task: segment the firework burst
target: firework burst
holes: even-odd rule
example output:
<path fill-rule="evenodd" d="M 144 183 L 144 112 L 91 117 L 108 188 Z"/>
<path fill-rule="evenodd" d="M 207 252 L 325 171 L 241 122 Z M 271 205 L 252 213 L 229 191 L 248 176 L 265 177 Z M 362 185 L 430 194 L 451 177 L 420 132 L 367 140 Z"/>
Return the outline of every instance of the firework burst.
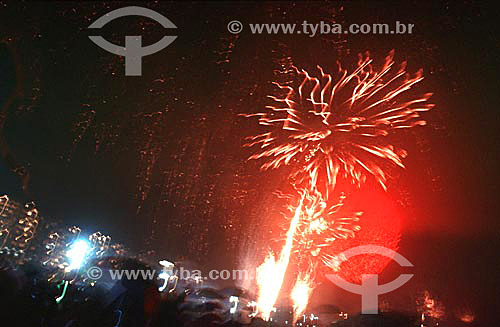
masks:
<path fill-rule="evenodd" d="M 335 187 L 338 177 L 344 177 L 352 183 L 359 185 L 370 175 L 385 189 L 387 178 L 387 169 L 391 166 L 404 167 L 402 160 L 406 155 L 406 151 L 398 148 L 389 142 L 389 136 L 400 130 L 426 124 L 419 113 L 432 109 L 433 104 L 428 103 L 431 93 L 413 97 L 407 91 L 423 79 L 421 70 L 412 76 L 406 72 L 406 61 L 396 67 L 391 50 L 380 70 L 376 71 L 372 65 L 373 60 L 368 56 L 360 55 L 356 70 L 349 73 L 338 64 L 338 73 L 334 76 L 326 73 L 318 65 L 319 77 L 312 77 L 307 71 L 294 68 L 296 75 L 300 82 L 295 86 L 275 84 L 285 95 L 270 95 L 273 104 L 266 107 L 266 112 L 244 115 L 248 117 L 259 116 L 259 124 L 265 126 L 268 130 L 261 134 L 249 137 L 246 146 L 258 146 L 259 150 L 248 159 L 263 159 L 261 168 L 265 170 L 293 164 L 297 167 L 290 176 L 296 185 L 308 185 L 317 186 L 320 179 L 325 184 L 323 190 L 327 193 Z"/>
<path fill-rule="evenodd" d="M 285 214 L 285 217 L 295 216 L 299 204 L 301 208 L 297 227 L 294 234 L 294 247 L 293 252 L 299 257 L 320 258 L 325 259 L 321 253 L 321 249 L 328 248 L 335 241 L 341 239 L 343 240 L 354 237 L 356 232 L 360 230 L 359 222 L 362 212 L 349 212 L 341 211 L 344 205 L 345 196 L 342 192 L 338 199 L 332 202 L 325 198 L 316 188 L 297 190 L 299 201 L 297 201 L 293 195 L 283 195 L 278 192 L 278 196 L 287 198 L 288 203 L 300 203 L 295 205 L 289 205 L 288 210 L 290 214 Z"/>
<path fill-rule="evenodd" d="M 433 108 L 433 104 L 429 103 L 430 93 L 415 97 L 409 90 L 423 79 L 421 69 L 412 76 L 406 72 L 406 62 L 401 63 L 397 69 L 391 51 L 379 70 L 375 70 L 369 55 L 359 57 L 356 68 L 350 73 L 338 63 L 338 72 L 333 75 L 326 73 L 318 65 L 319 77 L 314 77 L 307 72 L 293 67 L 299 83 L 286 85 L 275 83 L 281 94 L 269 96 L 273 103 L 266 107 L 266 112 L 242 115 L 246 117 L 259 117 L 259 124 L 265 126 L 265 132 L 247 138 L 248 142 L 245 146 L 259 148 L 249 159 L 262 160 L 261 170 L 267 170 L 287 166 L 291 167 L 290 181 L 299 196 L 287 196 L 290 210 L 286 240 L 278 259 L 271 252 L 257 271 L 259 293 L 257 306 L 263 318 L 268 319 L 280 292 L 290 262 L 297 267 L 298 274 L 290 296 L 294 309 L 294 315 L 302 314 L 306 308 L 314 286 L 317 269 L 320 264 L 339 272 L 341 268 L 331 245 L 344 243 L 349 239 L 354 239 L 361 226 L 360 219 L 362 212 L 347 212 L 343 210 L 345 195 L 335 188 L 341 178 L 358 187 L 371 177 L 385 190 L 389 171 L 394 167 L 404 167 L 403 162 L 407 152 L 393 144 L 391 136 L 400 130 L 427 124 L 419 115 Z M 333 200 L 332 194 L 341 194 L 338 201 Z M 383 267 L 386 263 L 380 262 L 378 266 Z"/>

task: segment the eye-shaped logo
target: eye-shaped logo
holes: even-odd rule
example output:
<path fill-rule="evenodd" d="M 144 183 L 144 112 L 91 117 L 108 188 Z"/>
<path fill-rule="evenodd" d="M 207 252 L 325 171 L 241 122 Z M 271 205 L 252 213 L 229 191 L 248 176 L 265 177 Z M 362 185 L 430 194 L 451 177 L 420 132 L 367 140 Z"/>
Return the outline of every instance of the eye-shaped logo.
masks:
<path fill-rule="evenodd" d="M 169 45 L 178 37 L 176 36 L 165 36 L 157 42 L 146 47 L 142 47 L 142 36 L 125 36 L 125 47 L 120 46 L 109 42 L 100 36 L 89 36 L 90 39 L 100 47 L 109 52 L 125 57 L 125 76 L 141 76 L 142 72 L 142 57 L 156 53 Z M 140 16 L 147 17 L 156 21 L 165 28 L 177 28 L 169 19 L 154 11 L 146 8 L 134 6 L 130 6 L 114 10 L 102 16 L 88 27 L 94 29 L 101 28 L 112 20 L 122 17 L 129 16 Z"/>
<path fill-rule="evenodd" d="M 326 277 L 336 285 L 352 293 L 360 294 L 362 299 L 362 314 L 378 314 L 378 295 L 390 292 L 402 286 L 412 278 L 414 274 L 402 274 L 392 281 L 382 285 L 378 284 L 378 274 L 363 274 L 361 285 L 355 284 L 348 282 L 337 275 L 327 274 Z M 352 248 L 338 255 L 339 263 L 346 261 L 351 257 L 363 254 L 379 254 L 390 258 L 394 260 L 403 267 L 414 267 L 404 256 L 390 249 L 381 246 L 373 245 L 366 245 Z"/>

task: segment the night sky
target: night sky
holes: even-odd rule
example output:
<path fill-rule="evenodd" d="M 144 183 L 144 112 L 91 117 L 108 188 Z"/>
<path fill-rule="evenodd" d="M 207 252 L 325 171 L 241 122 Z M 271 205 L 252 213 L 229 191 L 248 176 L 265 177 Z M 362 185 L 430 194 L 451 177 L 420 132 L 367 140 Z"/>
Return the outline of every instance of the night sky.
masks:
<path fill-rule="evenodd" d="M 256 133 L 257 124 L 237 114 L 257 112 L 263 108 L 280 64 L 289 59 L 297 66 L 312 70 L 319 64 L 333 70 L 337 59 L 354 62 L 358 53 L 369 50 L 373 57 L 381 59 L 393 48 L 397 62 L 408 60 L 408 71 L 424 70 L 423 90 L 432 92 L 436 109 L 425 115 L 429 125 L 407 134 L 407 170 L 395 172 L 387 195 L 398 200 L 405 222 L 399 251 L 415 264 L 415 276 L 406 291 L 427 287 L 440 296 L 450 309 L 468 305 L 486 322 L 498 308 L 500 227 L 498 211 L 499 50 L 498 23 L 493 7 L 479 2 L 411 2 L 387 1 L 344 3 L 313 2 L 237 3 L 70 3 L 0 2 L 0 192 L 20 202 L 34 201 L 44 218 L 112 235 L 114 241 L 125 244 L 136 252 L 151 250 L 166 257 L 189 260 L 206 269 L 239 267 L 246 260 L 255 260 L 270 243 L 275 207 L 272 192 L 286 182 L 279 171 L 259 172 L 258 162 L 246 161 L 252 150 L 243 147 L 245 137 Z M 137 17 L 119 18 L 97 32 L 114 44 L 123 44 L 125 35 L 142 35 L 144 44 L 152 44 L 166 34 L 179 36 L 172 44 L 160 52 L 143 58 L 142 77 L 124 77 L 124 59 L 106 52 L 90 41 L 87 26 L 106 12 L 132 4 L 151 8 L 166 16 L 179 28 L 167 31 L 153 21 Z M 251 35 L 247 23 L 298 23 L 305 20 L 347 23 L 403 22 L 416 24 L 412 35 L 316 35 Z M 226 23 L 235 19 L 242 21 L 248 29 L 237 36 L 227 32 Z M 331 289 L 318 290 L 318 302 L 331 300 Z M 398 269 L 390 266 L 385 274 L 398 273 Z"/>

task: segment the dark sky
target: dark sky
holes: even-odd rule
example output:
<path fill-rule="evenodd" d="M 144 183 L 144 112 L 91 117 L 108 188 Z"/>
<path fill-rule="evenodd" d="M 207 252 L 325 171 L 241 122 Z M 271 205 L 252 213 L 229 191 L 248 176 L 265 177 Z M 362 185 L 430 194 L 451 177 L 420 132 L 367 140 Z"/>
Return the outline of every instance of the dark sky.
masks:
<path fill-rule="evenodd" d="M 271 194 L 284 180 L 276 173 L 259 174 L 257 163 L 245 162 L 250 150 L 242 148 L 243 138 L 255 131 L 255 123 L 237 116 L 261 109 L 280 61 L 289 56 L 297 66 L 312 69 L 318 64 L 333 68 L 336 59 L 352 60 L 357 53 L 368 50 L 379 59 L 395 48 L 397 61 L 408 60 L 410 71 L 424 68 L 426 90 L 433 91 L 436 109 L 426 117 L 430 125 L 414 134 L 408 148 L 407 168 L 388 189 L 391 196 L 407 195 L 400 201 L 406 210 L 401 251 L 416 264 L 416 283 L 431 283 L 442 296 L 468 298 L 483 313 L 493 306 L 497 292 L 499 232 L 498 204 L 499 46 L 497 19 L 492 6 L 473 1 L 457 2 L 388 1 L 344 3 L 313 2 L 281 3 L 169 3 L 143 5 L 166 15 L 179 28 L 166 32 L 179 37 L 169 48 L 143 59 L 142 77 L 124 77 L 123 59 L 102 50 L 89 40 L 87 26 L 103 14 L 131 3 L 28 3 L 6 2 L 0 6 L 0 122 L 1 130 L 0 191 L 19 201 L 34 200 L 45 217 L 112 234 L 113 239 L 138 250 L 148 248 L 171 257 L 187 257 L 205 267 L 233 267 L 241 260 L 242 247 L 247 250 L 268 237 L 266 215 L 270 212 Z M 235 18 L 245 23 L 287 23 L 333 19 L 345 23 L 404 22 L 416 24 L 413 35 L 360 35 L 344 37 L 326 36 L 252 35 L 246 30 L 237 37 L 227 32 L 226 24 Z M 146 45 L 157 41 L 166 33 L 155 22 L 139 18 L 121 18 L 105 26 L 99 33 L 115 44 L 123 43 L 125 35 L 142 35 Z M 23 167 L 29 179 L 13 172 L 13 167 Z"/>

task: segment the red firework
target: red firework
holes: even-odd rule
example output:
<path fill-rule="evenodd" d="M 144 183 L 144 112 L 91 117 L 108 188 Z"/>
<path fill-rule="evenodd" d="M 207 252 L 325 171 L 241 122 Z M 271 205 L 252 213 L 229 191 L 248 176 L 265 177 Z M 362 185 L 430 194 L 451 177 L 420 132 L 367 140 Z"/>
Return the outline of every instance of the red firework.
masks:
<path fill-rule="evenodd" d="M 421 118 L 420 113 L 431 109 L 434 105 L 427 102 L 432 93 L 413 97 L 406 92 L 423 79 L 421 69 L 412 77 L 406 71 L 406 62 L 401 63 L 397 69 L 393 60 L 394 52 L 391 50 L 380 70 L 374 71 L 371 57 L 360 56 L 355 70 L 350 74 L 338 64 L 337 78 L 326 73 L 318 66 L 320 77 L 313 77 L 306 71 L 295 68 L 296 74 L 300 81 L 297 86 L 285 86 L 275 83 L 279 89 L 286 91 L 284 96 L 274 95 L 268 97 L 275 102 L 267 107 L 267 112 L 245 115 L 247 117 L 259 116 L 259 124 L 266 126 L 267 132 L 248 138 L 249 142 L 245 146 L 260 146 L 259 150 L 248 159 L 261 159 L 265 161 L 260 168 L 265 170 L 285 165 L 295 164 L 299 167 L 291 175 L 295 185 L 317 186 L 319 178 L 327 184 L 321 189 L 327 193 L 334 188 L 339 176 L 346 177 L 350 182 L 360 185 L 370 175 L 386 189 L 387 168 L 394 166 L 404 167 L 402 161 L 407 152 L 389 143 L 388 136 L 400 130 L 426 124 Z"/>
<path fill-rule="evenodd" d="M 427 102 L 431 95 L 413 96 L 408 91 L 423 79 L 421 70 L 412 76 L 406 72 L 406 62 L 395 69 L 392 50 L 379 70 L 374 70 L 369 56 L 360 56 L 355 70 L 350 74 L 338 64 L 338 77 L 327 74 L 318 66 L 320 77 L 313 77 L 305 71 L 294 67 L 297 77 L 302 79 L 295 86 L 275 84 L 284 92 L 283 96 L 275 95 L 269 96 L 274 102 L 262 113 L 243 115 L 247 117 L 259 116 L 259 124 L 266 126 L 267 132 L 247 138 L 249 147 L 259 146 L 259 150 L 248 159 L 263 159 L 262 169 L 267 170 L 289 165 L 293 167 L 290 180 L 300 196 L 298 201 L 290 196 L 290 224 L 287 230 L 285 244 L 278 259 L 271 253 L 257 270 L 259 291 L 258 307 L 263 317 L 267 319 L 277 298 L 292 255 L 299 272 L 291 293 L 295 316 L 304 312 L 313 289 L 316 273 L 320 263 L 336 272 L 345 279 L 359 282 L 362 274 L 378 274 L 391 259 L 374 255 L 362 255 L 342 263 L 336 255 L 350 248 L 361 245 L 378 245 L 397 250 L 400 236 L 400 220 L 390 202 L 376 193 L 354 192 L 354 200 L 346 210 L 344 203 L 345 197 L 336 187 L 341 177 L 358 188 L 370 176 L 385 189 L 389 169 L 396 166 L 402 167 L 406 151 L 393 145 L 389 137 L 399 130 L 425 125 L 419 114 L 429 110 L 434 106 Z M 333 192 L 341 194 L 340 201 L 331 201 Z"/>

